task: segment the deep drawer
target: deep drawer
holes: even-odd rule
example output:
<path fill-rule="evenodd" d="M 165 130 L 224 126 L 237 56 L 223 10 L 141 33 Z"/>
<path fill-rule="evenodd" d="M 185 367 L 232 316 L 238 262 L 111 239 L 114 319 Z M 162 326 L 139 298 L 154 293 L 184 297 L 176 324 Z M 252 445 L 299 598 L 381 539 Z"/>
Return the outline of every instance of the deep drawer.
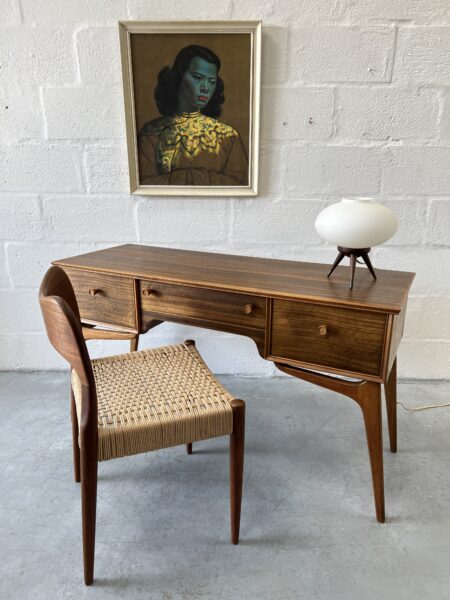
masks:
<path fill-rule="evenodd" d="M 78 303 L 82 320 L 89 322 L 118 326 L 132 329 L 136 329 L 134 285 L 133 279 L 75 269 L 65 269 L 74 288 Z"/>
<path fill-rule="evenodd" d="M 386 314 L 352 309 L 317 305 L 292 301 L 274 300 L 273 305 L 271 351 L 272 356 L 314 365 L 324 370 L 328 368 L 361 374 L 379 376 L 381 372 L 387 318 Z"/>

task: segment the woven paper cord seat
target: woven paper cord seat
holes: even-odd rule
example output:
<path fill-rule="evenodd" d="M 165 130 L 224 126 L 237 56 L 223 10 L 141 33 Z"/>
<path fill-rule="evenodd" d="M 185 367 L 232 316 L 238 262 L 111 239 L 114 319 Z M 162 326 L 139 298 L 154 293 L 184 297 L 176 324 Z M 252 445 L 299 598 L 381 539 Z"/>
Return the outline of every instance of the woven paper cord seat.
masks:
<path fill-rule="evenodd" d="M 229 404 L 234 398 L 213 376 L 193 344 L 180 344 L 92 360 L 97 393 L 98 417 L 98 460 L 102 461 L 219 436 L 232 434 L 233 426 L 232 408 Z M 72 383 L 79 420 L 81 412 L 81 385 L 76 373 L 72 370 Z"/>

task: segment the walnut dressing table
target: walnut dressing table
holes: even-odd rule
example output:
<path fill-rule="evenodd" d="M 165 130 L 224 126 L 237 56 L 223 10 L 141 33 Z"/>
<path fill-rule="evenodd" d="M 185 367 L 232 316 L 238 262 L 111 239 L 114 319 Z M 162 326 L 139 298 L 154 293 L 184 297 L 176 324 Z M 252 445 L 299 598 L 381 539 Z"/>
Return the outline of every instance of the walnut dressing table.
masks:
<path fill-rule="evenodd" d="M 408 292 L 414 277 L 414 273 L 379 270 L 376 282 L 365 268 L 358 270 L 355 289 L 348 290 L 348 268 L 340 266 L 331 279 L 327 279 L 328 265 L 179 250 L 130 244 L 98 251 L 53 262 L 66 271 L 74 287 L 79 305 L 86 338 L 130 339 L 132 349 L 137 349 L 138 336 L 164 321 L 187 324 L 248 336 L 254 340 L 261 356 L 273 362 L 283 372 L 345 395 L 355 400 L 362 409 L 368 446 L 377 520 L 385 521 L 381 405 L 381 385 L 384 384 L 391 452 L 396 452 L 396 355 L 403 332 Z"/>

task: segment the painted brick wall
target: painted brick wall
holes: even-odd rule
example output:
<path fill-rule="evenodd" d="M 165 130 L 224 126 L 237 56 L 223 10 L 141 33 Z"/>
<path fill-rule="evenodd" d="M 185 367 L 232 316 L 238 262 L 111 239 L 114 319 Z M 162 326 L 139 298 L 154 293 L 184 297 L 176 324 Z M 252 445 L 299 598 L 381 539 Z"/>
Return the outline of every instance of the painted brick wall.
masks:
<path fill-rule="evenodd" d="M 312 226 L 319 210 L 346 195 L 371 195 L 395 209 L 402 226 L 394 239 L 374 251 L 375 266 L 417 271 L 400 358 L 401 377 L 450 378 L 450 4 L 448 0 L 200 0 L 161 2 L 154 0 L 0 0 L 0 369 L 49 369 L 63 366 L 44 335 L 36 297 L 39 283 L 51 260 L 128 241 L 214 251 L 327 262 L 332 261 L 336 250 L 320 242 Z M 118 19 L 263 19 L 261 193 L 257 199 L 186 199 L 142 198 L 129 196 L 117 24 Z M 260 359 L 252 342 L 244 338 L 165 324 L 144 339 L 143 346 L 174 342 L 193 336 L 215 372 L 274 375 L 272 366 Z M 91 345 L 94 354 L 125 350 L 125 344 Z"/>

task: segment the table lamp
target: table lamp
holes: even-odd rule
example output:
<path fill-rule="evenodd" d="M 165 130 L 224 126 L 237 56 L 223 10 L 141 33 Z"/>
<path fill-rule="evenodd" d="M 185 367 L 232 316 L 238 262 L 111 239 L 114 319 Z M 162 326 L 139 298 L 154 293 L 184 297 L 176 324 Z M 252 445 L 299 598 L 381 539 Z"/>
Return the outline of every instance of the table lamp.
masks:
<path fill-rule="evenodd" d="M 375 280 L 376 276 L 368 254 L 372 246 L 378 245 L 390 239 L 396 232 L 398 228 L 398 222 L 393 212 L 385 206 L 376 202 L 371 198 L 345 198 L 338 202 L 333 204 L 324 209 L 318 216 L 315 223 L 315 227 L 321 238 L 338 246 L 338 255 L 327 276 L 330 277 L 333 272 L 346 255 L 350 258 L 351 273 L 350 278 L 350 289 L 353 288 L 356 264 L 360 256 L 363 260 Z"/>

